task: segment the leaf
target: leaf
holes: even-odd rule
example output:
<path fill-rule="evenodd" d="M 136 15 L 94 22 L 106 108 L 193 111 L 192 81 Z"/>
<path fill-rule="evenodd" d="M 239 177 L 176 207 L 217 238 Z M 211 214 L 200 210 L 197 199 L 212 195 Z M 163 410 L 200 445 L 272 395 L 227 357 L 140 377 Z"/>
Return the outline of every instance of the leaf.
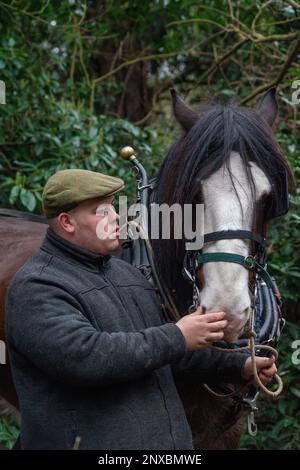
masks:
<path fill-rule="evenodd" d="M 300 270 L 298 270 L 294 269 L 296 270 L 291 270 L 285 274 L 291 275 L 289 276 L 300 278 Z"/>
<path fill-rule="evenodd" d="M 88 160 L 90 164 L 93 168 L 96 168 L 97 167 L 99 163 L 99 159 L 96 153 L 94 152 L 92 152 L 89 157 Z"/>
<path fill-rule="evenodd" d="M 287 404 L 284 400 L 281 400 L 278 402 L 278 406 L 280 413 L 284 415 L 286 411 L 287 405 Z"/>
<path fill-rule="evenodd" d="M 136 127 L 129 122 L 124 120 L 125 121 L 121 121 L 121 127 L 125 130 L 133 135 L 133 136 L 138 137 L 139 137 L 140 133 L 141 133 L 140 129 Z"/>
<path fill-rule="evenodd" d="M 98 133 L 98 129 L 94 127 L 91 127 L 89 130 L 89 135 L 90 139 L 94 139 L 97 135 Z"/>
<path fill-rule="evenodd" d="M 116 166 L 107 155 L 104 154 L 100 154 L 100 158 L 111 168 L 114 169 L 118 168 Z"/>
<path fill-rule="evenodd" d="M 297 76 L 298 77 L 300 77 L 300 69 L 299 69 L 295 67 L 290 67 L 288 70 L 288 72 Z"/>
<path fill-rule="evenodd" d="M 4 444 L 3 445 L 9 449 L 11 449 L 16 441 L 20 431 L 19 430 L 15 425 L 10 418 L 2 418 L 0 421 L 0 442 Z"/>
<path fill-rule="evenodd" d="M 26 209 L 31 212 L 35 209 L 36 205 L 36 201 L 35 197 L 33 193 L 23 188 L 22 187 L 20 194 L 20 199 L 23 205 Z"/>
<path fill-rule="evenodd" d="M 104 147 L 108 154 L 113 158 L 114 158 L 118 155 L 117 154 L 111 147 L 106 144 L 105 143 Z"/>
<path fill-rule="evenodd" d="M 297 397 L 298 398 L 300 398 L 300 385 L 299 388 L 293 387 L 290 388 L 291 393 Z"/>
<path fill-rule="evenodd" d="M 42 202 L 42 197 L 41 193 L 40 193 L 36 191 L 35 193 L 34 191 L 34 194 L 37 200 L 41 202 Z"/>
<path fill-rule="evenodd" d="M 53 136 L 52 139 L 58 147 L 59 146 L 61 145 L 61 141 L 60 140 L 57 136 Z"/>
<path fill-rule="evenodd" d="M 16 43 L 16 42 L 14 38 L 10 38 L 8 41 L 8 46 L 10 47 L 14 47 Z"/>
<path fill-rule="evenodd" d="M 43 153 L 44 149 L 44 145 L 41 143 L 39 143 L 35 145 L 35 152 L 36 156 L 40 156 Z"/>
<path fill-rule="evenodd" d="M 9 201 L 11 205 L 14 205 L 19 195 L 20 189 L 20 187 L 18 186 L 14 186 L 11 190 L 9 197 Z"/>

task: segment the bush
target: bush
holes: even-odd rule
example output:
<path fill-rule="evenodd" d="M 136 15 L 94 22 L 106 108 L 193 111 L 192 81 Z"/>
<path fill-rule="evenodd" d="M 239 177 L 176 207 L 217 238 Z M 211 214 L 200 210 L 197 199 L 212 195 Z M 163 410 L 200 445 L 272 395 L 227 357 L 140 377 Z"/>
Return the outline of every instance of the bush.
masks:
<path fill-rule="evenodd" d="M 10 418 L 1 418 L 0 421 L 0 443 L 1 443 L 8 449 L 12 449 L 13 446 L 18 437 L 19 433 L 19 429 Z"/>

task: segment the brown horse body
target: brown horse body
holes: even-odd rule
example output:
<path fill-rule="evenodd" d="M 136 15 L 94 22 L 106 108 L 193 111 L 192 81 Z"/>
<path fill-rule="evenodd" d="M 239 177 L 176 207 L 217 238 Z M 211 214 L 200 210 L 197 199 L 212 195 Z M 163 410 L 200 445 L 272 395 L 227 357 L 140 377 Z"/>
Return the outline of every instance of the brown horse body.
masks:
<path fill-rule="evenodd" d="M 46 231 L 47 225 L 30 221 L 15 217 L 0 217 L 0 310 L 0 340 L 5 341 L 5 331 L 4 327 L 5 321 L 5 312 L 4 310 L 5 294 L 8 284 L 16 272 L 40 245 Z M 14 387 L 12 382 L 9 364 L 0 365 L 0 394 L 11 404 L 17 406 L 18 402 Z M 7 351 L 6 349 L 6 361 L 8 362 Z"/>
<path fill-rule="evenodd" d="M 195 377 L 194 383 L 176 383 L 182 399 L 193 434 L 195 448 L 202 449 L 221 449 L 236 448 L 239 443 L 242 424 L 240 414 L 235 412 L 235 403 L 230 399 L 217 400 L 210 396 Z M 44 237 L 47 228 L 46 224 L 15 217 L 0 217 L 0 244 L 1 248 L 0 269 L 0 340 L 5 341 L 5 312 L 4 308 L 5 292 L 10 281 L 16 272 L 39 247 Z M 7 364 L 0 366 L 0 395 L 6 399 L 9 403 L 17 407 L 18 402 L 12 379 L 7 355 Z"/>

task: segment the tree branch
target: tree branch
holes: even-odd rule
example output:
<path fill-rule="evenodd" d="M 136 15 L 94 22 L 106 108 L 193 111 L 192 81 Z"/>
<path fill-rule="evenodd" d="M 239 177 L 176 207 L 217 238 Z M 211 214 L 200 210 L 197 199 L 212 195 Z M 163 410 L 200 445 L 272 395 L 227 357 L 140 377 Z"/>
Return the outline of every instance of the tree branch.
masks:
<path fill-rule="evenodd" d="M 222 64 L 232 55 L 239 49 L 247 42 L 250 40 L 248 38 L 244 38 L 237 43 L 216 62 L 206 71 L 201 75 L 199 80 L 197 81 L 197 85 L 199 85 L 204 79 L 208 77 Z"/>
<path fill-rule="evenodd" d="M 300 4 L 293 0 L 286 0 L 288 4 L 292 6 L 296 9 L 300 9 Z"/>
<path fill-rule="evenodd" d="M 258 33 L 255 33 L 254 38 L 252 39 L 254 43 L 261 43 L 273 41 L 288 41 L 294 39 L 298 36 L 299 32 L 292 32 L 294 33 L 282 34 L 276 34 L 268 36 L 264 36 Z"/>
<path fill-rule="evenodd" d="M 300 34 L 298 33 L 298 39 L 290 46 L 286 60 L 283 65 L 276 79 L 270 82 L 259 87 L 253 92 L 241 101 L 240 104 L 243 105 L 249 102 L 259 94 L 265 91 L 273 86 L 277 86 L 282 80 L 288 69 L 293 61 L 294 58 L 300 48 Z"/>

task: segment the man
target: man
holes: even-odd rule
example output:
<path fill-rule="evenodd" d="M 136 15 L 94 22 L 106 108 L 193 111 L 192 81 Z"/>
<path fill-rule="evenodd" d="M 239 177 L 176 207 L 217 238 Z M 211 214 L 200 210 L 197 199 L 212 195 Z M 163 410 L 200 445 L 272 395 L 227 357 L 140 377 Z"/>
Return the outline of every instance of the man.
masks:
<path fill-rule="evenodd" d="M 19 399 L 22 419 L 21 432 L 21 449 L 71 449 L 75 447 L 83 449 L 192 449 L 192 436 L 171 373 L 183 369 L 199 375 L 199 381 L 226 380 L 232 382 L 251 379 L 251 363 L 245 354 L 226 355 L 204 348 L 211 343 L 222 338 L 226 323 L 223 312 L 201 315 L 201 309 L 175 323 L 166 323 L 160 311 L 155 291 L 138 270 L 121 260 L 111 256 L 119 247 L 118 216 L 113 207 L 113 196 L 123 188 L 123 182 L 116 178 L 84 170 L 59 171 L 48 180 L 43 193 L 43 207 L 50 224 L 43 245 L 18 272 L 11 283 L 7 297 L 7 334 L 14 380 Z M 276 370 L 273 359 L 256 358 L 261 379 L 267 384 Z"/>

